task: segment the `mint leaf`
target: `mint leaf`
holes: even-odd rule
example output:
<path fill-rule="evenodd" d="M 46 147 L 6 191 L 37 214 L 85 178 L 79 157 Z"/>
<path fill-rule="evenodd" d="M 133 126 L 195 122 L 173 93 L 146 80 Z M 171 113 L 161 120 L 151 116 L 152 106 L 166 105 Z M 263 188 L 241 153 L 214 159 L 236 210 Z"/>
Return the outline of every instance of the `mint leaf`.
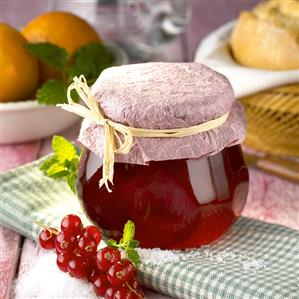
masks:
<path fill-rule="evenodd" d="M 134 223 L 130 220 L 128 220 L 124 227 L 122 239 L 121 238 L 120 243 L 129 244 L 130 241 L 134 239 L 135 231 L 135 227 Z"/>
<path fill-rule="evenodd" d="M 129 247 L 125 249 L 125 251 L 127 255 L 130 260 L 135 266 L 139 266 L 141 263 L 140 257 L 138 253 L 135 249 Z"/>
<path fill-rule="evenodd" d="M 52 140 L 52 144 L 51 145 L 54 152 L 56 156 L 56 158 L 60 163 L 64 163 L 66 161 L 71 161 L 74 159 L 78 159 L 78 155 L 76 149 L 73 144 L 63 137 L 61 136 L 55 135 Z"/>
<path fill-rule="evenodd" d="M 74 193 L 75 193 L 76 187 L 77 176 L 77 172 L 69 172 L 67 176 L 66 177 L 66 181 L 68 185 L 73 192 Z"/>
<path fill-rule="evenodd" d="M 55 156 L 53 156 L 49 158 L 43 162 L 40 166 L 40 170 L 42 170 L 45 174 L 49 168 L 53 165 L 57 163 L 57 160 Z"/>
<path fill-rule="evenodd" d="M 54 136 L 52 140 L 52 148 L 55 154 L 41 164 L 40 169 L 48 176 L 54 179 L 64 179 L 69 186 L 71 190 L 75 193 L 77 177 L 78 175 L 78 171 L 79 157 L 76 149 L 71 142 L 61 136 Z"/>
<path fill-rule="evenodd" d="M 91 85 L 96 80 L 102 71 L 106 68 L 111 66 L 113 60 L 111 53 L 107 49 L 102 43 L 90 43 L 76 50 L 72 58 L 71 63 L 67 70 L 69 81 L 71 81 L 74 76 L 84 75 L 87 80 Z"/>
<path fill-rule="evenodd" d="M 37 99 L 40 104 L 55 105 L 61 103 L 66 103 L 67 101 L 67 89 L 65 85 L 64 85 L 62 81 L 51 79 L 50 79 L 44 83 L 41 88 L 39 88 L 36 95 Z"/>
<path fill-rule="evenodd" d="M 30 43 L 25 45 L 25 47 L 29 53 L 30 53 L 37 57 L 41 61 L 50 65 L 56 69 L 61 70 L 65 67 L 68 58 L 68 54 L 66 50 L 63 48 L 59 47 L 56 45 L 47 42 L 43 42 L 41 43 Z"/>
<path fill-rule="evenodd" d="M 64 166 L 57 163 L 55 163 L 47 170 L 46 175 L 50 177 L 60 178 L 64 177 L 67 173 L 67 168 L 64 167 Z"/>
<path fill-rule="evenodd" d="M 128 244 L 128 247 L 135 248 L 137 248 L 139 245 L 139 241 L 132 239 L 134 240 L 130 240 Z"/>
<path fill-rule="evenodd" d="M 111 247 L 113 247 L 117 245 L 117 243 L 114 239 L 110 239 L 107 241 L 107 245 Z"/>

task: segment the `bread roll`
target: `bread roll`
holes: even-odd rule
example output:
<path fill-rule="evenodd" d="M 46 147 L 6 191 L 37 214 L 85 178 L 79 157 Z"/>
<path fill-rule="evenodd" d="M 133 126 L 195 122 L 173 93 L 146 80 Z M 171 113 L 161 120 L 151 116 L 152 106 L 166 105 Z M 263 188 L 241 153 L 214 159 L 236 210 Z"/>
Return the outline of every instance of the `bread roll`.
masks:
<path fill-rule="evenodd" d="M 299 0 L 269 0 L 261 3 L 254 8 L 252 12 L 243 12 L 241 13 L 230 38 L 230 44 L 233 56 L 237 62 L 245 66 L 271 70 L 282 70 L 299 69 Z"/>

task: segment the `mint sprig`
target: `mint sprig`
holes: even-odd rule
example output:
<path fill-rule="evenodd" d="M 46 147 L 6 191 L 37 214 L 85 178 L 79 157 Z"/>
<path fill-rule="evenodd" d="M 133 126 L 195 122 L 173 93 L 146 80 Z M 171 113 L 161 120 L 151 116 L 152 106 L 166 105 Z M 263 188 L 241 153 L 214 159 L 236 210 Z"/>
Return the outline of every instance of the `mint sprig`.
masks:
<path fill-rule="evenodd" d="M 70 57 L 65 49 L 50 43 L 44 42 L 46 43 L 34 43 L 26 44 L 25 48 L 40 60 L 56 69 L 61 71 L 62 75 L 62 80 L 55 80 L 51 79 L 45 82 L 38 90 L 36 96 L 38 103 L 50 105 L 54 105 L 67 102 L 67 87 L 72 81 L 74 76 L 84 75 L 87 80 L 88 84 L 93 84 L 103 70 L 113 64 L 113 58 L 111 53 L 110 53 L 105 45 L 99 42 L 95 42 L 87 44 L 77 49 L 71 57 Z M 74 91 L 74 100 L 78 100 L 78 95 Z"/>
<path fill-rule="evenodd" d="M 77 173 L 78 166 L 79 162 L 79 156 L 76 149 L 73 144 L 63 137 L 55 135 L 52 140 L 52 147 L 54 155 L 49 158 L 42 163 L 39 169 L 44 172 L 45 175 L 54 179 L 64 179 L 67 183 L 73 192 L 75 193 L 75 186 L 78 174 Z"/>
<path fill-rule="evenodd" d="M 65 67 L 68 59 L 68 55 L 67 51 L 63 48 L 53 44 L 46 42 L 43 42 L 39 43 L 30 43 L 25 45 L 25 47 L 28 51 L 30 53 L 34 55 L 40 60 L 50 65 L 56 69 L 61 70 Z"/>
<path fill-rule="evenodd" d="M 110 238 L 107 242 L 108 246 L 120 248 L 124 250 L 129 260 L 137 267 L 139 266 L 141 262 L 140 257 L 136 249 L 139 245 L 139 241 L 138 241 L 134 239 L 135 233 L 135 225 L 133 221 L 129 220 L 128 220 L 124 227 L 123 234 L 123 235 L 119 243 L 115 240 Z"/>

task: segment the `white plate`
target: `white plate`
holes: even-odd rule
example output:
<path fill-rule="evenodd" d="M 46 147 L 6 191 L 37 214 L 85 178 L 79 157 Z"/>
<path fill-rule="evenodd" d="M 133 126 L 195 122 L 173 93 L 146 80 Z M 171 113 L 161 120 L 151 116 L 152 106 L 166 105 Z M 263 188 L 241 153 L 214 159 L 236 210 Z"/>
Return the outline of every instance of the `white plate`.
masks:
<path fill-rule="evenodd" d="M 4 103 L 0 103 L 0 144 L 18 143 L 30 141 L 43 138 L 64 130 L 78 121 L 80 117 L 72 113 L 67 112 L 54 106 L 41 105 L 35 100 Z M 115 65 L 128 64 L 128 58 L 125 52 L 118 46 L 109 43 L 108 46 L 115 55 Z"/>

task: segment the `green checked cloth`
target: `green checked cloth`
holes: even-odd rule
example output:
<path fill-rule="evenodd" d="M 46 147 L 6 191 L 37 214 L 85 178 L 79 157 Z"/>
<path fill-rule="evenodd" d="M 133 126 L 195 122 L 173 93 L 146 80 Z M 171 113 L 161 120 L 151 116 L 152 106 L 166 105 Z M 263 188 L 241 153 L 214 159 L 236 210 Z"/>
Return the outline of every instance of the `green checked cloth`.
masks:
<path fill-rule="evenodd" d="M 156 251 L 156 259 L 150 258 L 144 259 L 140 269 L 142 282 L 145 286 L 174 297 L 191 299 L 200 298 L 248 298 L 299 299 L 299 232 L 282 226 L 270 224 L 245 218 L 241 218 L 223 238 L 212 245 L 189 251 Z M 83 222 L 88 223 L 79 202 L 69 189 L 65 183 L 53 180 L 43 175 L 39 169 L 40 160 L 1 175 L 1 224 L 10 228 L 29 238 L 36 239 L 40 229 L 36 221 L 52 226 L 59 227 L 60 220 L 66 214 L 75 213 L 83 217 Z M 162 258 L 167 256 L 171 258 Z"/>

